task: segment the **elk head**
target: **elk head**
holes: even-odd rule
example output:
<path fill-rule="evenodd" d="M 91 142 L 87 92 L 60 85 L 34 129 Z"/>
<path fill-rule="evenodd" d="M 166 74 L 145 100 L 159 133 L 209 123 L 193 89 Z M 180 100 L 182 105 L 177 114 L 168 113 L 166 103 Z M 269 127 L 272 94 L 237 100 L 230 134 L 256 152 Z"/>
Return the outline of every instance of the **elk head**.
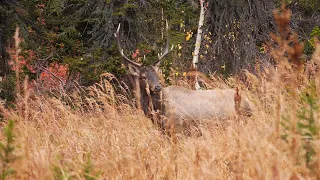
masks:
<path fill-rule="evenodd" d="M 153 65 L 145 66 L 134 61 L 127 57 L 124 53 L 120 43 L 120 36 L 119 32 L 120 28 L 120 23 L 119 25 L 115 34 L 114 34 L 117 40 L 117 42 L 120 53 L 125 60 L 129 70 L 131 74 L 139 78 L 140 82 L 140 86 L 142 89 L 149 88 L 147 89 L 150 93 L 159 92 L 161 91 L 162 87 L 160 83 L 159 78 L 157 73 L 161 62 L 165 56 L 169 53 L 169 45 L 168 28 L 168 24 L 166 21 L 166 33 L 167 37 L 166 41 L 166 45 L 165 49 L 162 54 L 158 54 L 158 59 Z"/>
<path fill-rule="evenodd" d="M 162 89 L 162 87 L 159 80 L 158 73 L 157 73 L 161 62 L 163 59 L 169 52 L 172 48 L 169 50 L 168 24 L 166 21 L 166 46 L 162 54 L 158 54 L 158 59 L 153 65 L 145 66 L 134 61 L 129 58 L 125 55 L 121 46 L 119 30 L 120 30 L 120 23 L 117 30 L 115 34 L 114 34 L 116 38 L 120 54 L 125 60 L 130 73 L 138 79 L 138 86 L 136 80 L 136 95 L 141 97 L 137 97 L 137 99 L 140 99 L 140 103 L 138 100 L 138 107 L 142 106 L 144 113 L 147 114 L 161 109 L 160 100 L 160 93 L 159 93 Z"/>

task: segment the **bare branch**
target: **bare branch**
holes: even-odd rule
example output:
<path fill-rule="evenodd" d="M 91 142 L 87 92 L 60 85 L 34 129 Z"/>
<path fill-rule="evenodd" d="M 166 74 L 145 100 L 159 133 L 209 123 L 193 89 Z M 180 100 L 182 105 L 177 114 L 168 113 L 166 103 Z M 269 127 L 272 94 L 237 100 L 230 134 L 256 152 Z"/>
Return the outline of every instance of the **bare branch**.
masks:
<path fill-rule="evenodd" d="M 63 87 L 65 86 L 65 82 L 61 79 L 62 78 L 58 76 L 52 72 L 48 69 L 43 66 L 40 66 L 41 69 L 47 72 L 52 75 L 52 76 L 60 81 Z"/>

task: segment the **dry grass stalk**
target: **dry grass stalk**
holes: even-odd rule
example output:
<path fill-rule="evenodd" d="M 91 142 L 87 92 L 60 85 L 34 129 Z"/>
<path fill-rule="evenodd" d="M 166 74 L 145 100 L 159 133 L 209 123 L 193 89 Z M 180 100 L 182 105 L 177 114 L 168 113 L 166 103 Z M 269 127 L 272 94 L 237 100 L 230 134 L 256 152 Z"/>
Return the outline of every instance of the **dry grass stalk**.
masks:
<path fill-rule="evenodd" d="M 19 32 L 20 28 L 17 26 L 15 31 L 14 38 L 13 36 L 15 43 L 15 53 L 12 57 L 14 61 L 14 69 L 16 77 L 16 86 L 15 91 L 16 89 L 16 95 L 18 100 L 17 107 L 18 105 L 19 115 L 21 117 L 23 117 L 23 113 L 22 106 L 23 106 L 21 100 L 20 102 L 18 101 L 22 99 L 21 93 L 20 82 L 20 72 L 21 68 L 20 66 L 19 55 L 21 51 L 20 45 L 21 41 L 20 37 L 19 36 Z"/>
<path fill-rule="evenodd" d="M 303 69 L 303 59 L 300 58 L 302 54 L 303 48 L 303 44 L 298 42 L 297 34 L 291 31 L 289 24 L 291 17 L 291 11 L 287 8 L 284 2 L 281 7 L 281 11 L 275 10 L 273 12 L 276 23 L 278 26 L 279 35 L 274 34 L 272 33 L 270 34 L 274 44 L 269 43 L 271 54 L 274 59 L 276 66 L 276 73 L 275 75 L 277 87 L 277 101 L 276 105 L 277 121 L 275 122 L 276 126 L 276 135 L 279 136 L 281 117 L 282 101 L 281 103 L 282 95 L 282 91 L 291 91 L 292 106 L 294 112 L 297 108 L 296 100 L 298 99 L 297 90 L 301 84 L 300 83 L 301 74 Z M 294 115 L 290 118 L 294 119 L 294 125 L 297 121 Z"/>
<path fill-rule="evenodd" d="M 21 92 L 20 87 L 20 71 L 21 69 L 19 59 L 19 55 L 21 51 L 20 45 L 21 41 L 20 37 L 19 36 L 19 32 L 20 28 L 18 27 L 16 27 L 15 34 L 14 33 L 15 49 L 15 55 L 13 57 L 15 64 L 16 83 L 16 92 L 19 97 Z"/>

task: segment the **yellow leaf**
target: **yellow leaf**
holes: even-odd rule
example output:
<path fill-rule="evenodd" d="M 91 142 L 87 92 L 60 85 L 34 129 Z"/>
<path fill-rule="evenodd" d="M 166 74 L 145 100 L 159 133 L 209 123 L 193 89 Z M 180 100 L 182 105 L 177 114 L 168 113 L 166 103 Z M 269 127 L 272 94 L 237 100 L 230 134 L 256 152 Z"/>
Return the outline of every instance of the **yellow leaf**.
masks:
<path fill-rule="evenodd" d="M 181 57 L 181 53 L 178 53 L 178 57 Z"/>
<path fill-rule="evenodd" d="M 189 41 L 192 35 L 188 33 L 186 37 L 186 41 Z"/>
<path fill-rule="evenodd" d="M 185 72 L 183 72 L 183 76 L 186 77 L 187 75 L 187 73 Z"/>

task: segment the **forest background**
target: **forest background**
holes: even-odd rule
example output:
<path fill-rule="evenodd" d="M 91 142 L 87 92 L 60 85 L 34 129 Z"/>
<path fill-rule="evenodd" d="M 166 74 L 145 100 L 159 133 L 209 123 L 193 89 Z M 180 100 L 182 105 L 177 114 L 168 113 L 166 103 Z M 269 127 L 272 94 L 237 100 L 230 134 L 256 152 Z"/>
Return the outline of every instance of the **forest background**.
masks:
<path fill-rule="evenodd" d="M 69 90 L 75 82 L 82 86 L 87 86 L 99 81 L 100 75 L 107 71 L 121 78 L 125 76 L 125 70 L 122 59 L 115 42 L 114 34 L 120 22 L 122 26 L 121 33 L 125 53 L 137 61 L 145 64 L 149 64 L 155 61 L 164 44 L 164 33 L 165 19 L 170 23 L 170 42 L 173 46 L 173 50 L 162 64 L 162 68 L 166 83 L 172 84 L 168 76 L 181 76 L 191 68 L 200 11 L 199 2 L 191 0 L 160 0 L 155 1 L 143 0 L 122 0 L 118 1 L 104 0 L 3 0 L 0 5 L 0 76 L 2 77 L 0 97 L 9 101 L 13 101 L 15 83 L 13 61 L 10 57 L 10 48 L 14 47 L 13 35 L 16 27 L 20 26 L 22 42 L 22 51 L 19 56 L 22 69 L 22 79 L 26 74 L 36 85 L 38 91 Z M 272 12 L 274 8 L 280 7 L 280 1 L 249 0 L 238 0 L 222 1 L 210 0 L 205 3 L 205 20 L 203 28 L 203 39 L 199 57 L 198 70 L 208 75 L 216 74 L 225 77 L 240 72 L 244 68 L 255 74 L 257 64 L 261 66 L 269 66 L 274 64 L 266 44 L 270 39 L 269 33 L 277 31 Z M 291 0 L 286 3 L 293 13 L 290 23 L 291 28 L 299 34 L 299 40 L 305 42 L 304 51 L 305 59 L 309 59 L 314 49 L 314 42 L 312 38 L 320 34 L 320 3 L 316 0 Z"/>

